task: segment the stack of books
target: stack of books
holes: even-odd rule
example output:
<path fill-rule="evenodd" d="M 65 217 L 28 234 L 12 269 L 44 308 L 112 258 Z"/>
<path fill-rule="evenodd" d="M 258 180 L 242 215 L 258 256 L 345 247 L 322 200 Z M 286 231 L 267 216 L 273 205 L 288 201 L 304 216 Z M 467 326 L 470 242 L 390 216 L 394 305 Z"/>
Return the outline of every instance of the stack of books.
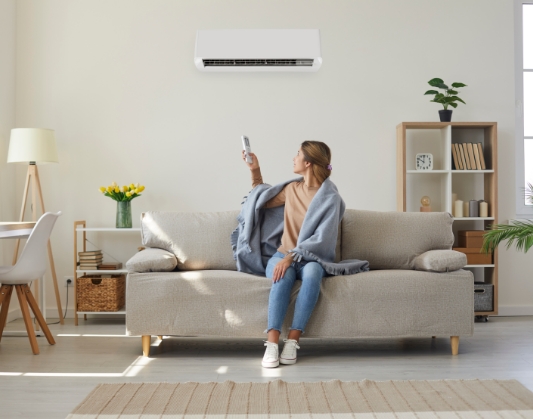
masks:
<path fill-rule="evenodd" d="M 79 262 L 79 270 L 97 270 L 101 264 L 103 259 L 103 255 L 101 250 L 96 250 L 92 251 L 78 252 Z"/>
<path fill-rule="evenodd" d="M 118 262 L 103 262 L 99 265 L 98 269 L 101 270 L 117 270 L 122 268 L 122 263 Z"/>
<path fill-rule="evenodd" d="M 483 151 L 483 147 L 482 143 L 472 144 L 474 143 L 452 143 L 452 156 L 455 170 L 485 170 L 486 166 Z"/>

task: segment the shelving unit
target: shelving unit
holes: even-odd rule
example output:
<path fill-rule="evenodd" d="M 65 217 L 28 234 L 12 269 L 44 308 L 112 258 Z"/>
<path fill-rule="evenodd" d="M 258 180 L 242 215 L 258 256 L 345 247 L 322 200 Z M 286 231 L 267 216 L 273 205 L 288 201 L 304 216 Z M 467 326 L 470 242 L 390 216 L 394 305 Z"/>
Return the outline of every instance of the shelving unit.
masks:
<path fill-rule="evenodd" d="M 128 273 L 127 269 L 109 270 L 78 270 L 78 246 L 79 236 L 81 233 L 82 239 L 82 246 L 80 251 L 86 251 L 87 232 L 112 233 L 122 232 L 140 232 L 140 228 L 108 228 L 104 227 L 98 228 L 86 228 L 86 221 L 75 221 L 74 224 L 74 304 L 75 310 L 74 317 L 76 327 L 78 324 L 78 315 L 84 315 L 84 318 L 87 319 L 87 314 L 106 315 L 122 315 L 126 314 L 126 309 L 125 307 L 118 311 L 108 312 L 90 312 L 78 311 L 77 288 L 77 280 L 81 275 L 90 274 L 126 274 Z M 123 261 L 123 267 L 125 264 Z"/>
<path fill-rule="evenodd" d="M 424 196 L 430 196 L 432 210 L 453 213 L 452 193 L 457 193 L 457 198 L 464 201 L 484 199 L 488 204 L 489 210 L 488 217 L 468 217 L 454 218 L 453 229 L 457 248 L 458 230 L 487 230 L 490 225 L 498 223 L 497 176 L 497 122 L 405 122 L 397 125 L 397 210 L 404 212 L 418 212 L 421 206 L 420 199 Z M 452 143 L 469 143 L 482 143 L 486 170 L 455 170 L 452 164 Z M 493 264 L 469 265 L 464 267 L 474 273 L 475 281 L 493 285 L 493 311 L 475 312 L 476 316 L 498 315 L 498 253 L 496 249 L 493 255 Z M 415 170 L 415 157 L 417 153 L 432 153 L 434 170 Z"/>

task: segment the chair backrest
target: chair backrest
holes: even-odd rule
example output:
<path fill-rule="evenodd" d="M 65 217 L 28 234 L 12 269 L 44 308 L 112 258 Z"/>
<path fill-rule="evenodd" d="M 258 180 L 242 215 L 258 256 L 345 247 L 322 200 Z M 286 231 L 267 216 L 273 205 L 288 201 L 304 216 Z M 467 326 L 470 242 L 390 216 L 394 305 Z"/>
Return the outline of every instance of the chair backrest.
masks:
<path fill-rule="evenodd" d="M 13 268 L 8 272 L 1 276 L 0 282 L 6 281 L 29 282 L 35 279 L 41 278 L 45 273 L 47 265 L 47 243 L 50 237 L 53 228 L 57 219 L 61 215 L 61 211 L 55 214 L 48 212 L 43 214 L 36 224 L 27 240 L 26 244 Z"/>

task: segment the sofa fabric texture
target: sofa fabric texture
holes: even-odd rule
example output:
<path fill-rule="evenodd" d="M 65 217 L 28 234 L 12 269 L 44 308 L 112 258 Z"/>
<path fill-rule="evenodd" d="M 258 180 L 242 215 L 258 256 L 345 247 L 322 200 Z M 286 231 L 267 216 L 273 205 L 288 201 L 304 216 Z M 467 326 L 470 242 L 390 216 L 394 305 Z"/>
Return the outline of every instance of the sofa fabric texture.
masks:
<path fill-rule="evenodd" d="M 453 217 L 448 213 L 443 212 L 423 213 L 385 212 L 347 209 L 342 220 L 342 259 L 359 259 L 368 261 L 371 270 L 380 269 L 414 269 L 415 257 L 429 250 L 451 250 L 454 240 L 452 229 Z"/>
<path fill-rule="evenodd" d="M 426 252 L 425 252 L 415 258 L 414 264 L 415 270 L 420 270 L 436 272 L 446 272 L 461 269 L 467 264 L 467 256 L 463 253 L 452 250 L 431 250 Z"/>
<path fill-rule="evenodd" d="M 156 248 L 148 248 L 139 252 L 129 259 L 126 265 L 128 272 L 136 272 L 140 273 L 147 272 L 164 272 L 173 271 L 177 265 L 177 259 L 174 254 L 165 250 Z"/>

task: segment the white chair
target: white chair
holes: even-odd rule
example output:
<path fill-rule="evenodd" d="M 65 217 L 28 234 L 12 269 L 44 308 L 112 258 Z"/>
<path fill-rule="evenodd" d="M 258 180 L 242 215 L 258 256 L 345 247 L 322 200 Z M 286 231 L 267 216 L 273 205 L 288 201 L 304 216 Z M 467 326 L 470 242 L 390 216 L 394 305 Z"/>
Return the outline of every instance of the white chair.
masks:
<path fill-rule="evenodd" d="M 12 292 L 15 287 L 32 350 L 34 354 L 40 354 L 28 306 L 31 308 L 49 343 L 53 346 L 55 342 L 36 301 L 30 290 L 29 283 L 44 276 L 47 265 L 47 244 L 55 223 L 61 212 L 55 213 L 46 212 L 36 223 L 16 264 L 11 266 L 0 266 L 0 281 L 1 285 L 0 292 L 0 340 L 7 320 L 8 310 Z"/>

